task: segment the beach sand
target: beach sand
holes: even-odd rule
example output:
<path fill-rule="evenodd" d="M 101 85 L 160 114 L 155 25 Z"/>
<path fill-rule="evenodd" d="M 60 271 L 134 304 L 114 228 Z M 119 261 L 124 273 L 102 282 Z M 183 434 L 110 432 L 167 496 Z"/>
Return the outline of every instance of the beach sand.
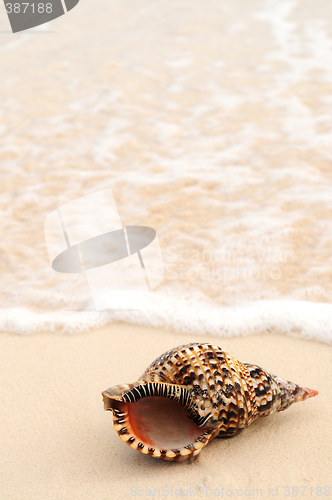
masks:
<path fill-rule="evenodd" d="M 4 333 L 0 336 L 1 450 L 0 500 L 18 499 L 51 500 L 81 499 L 98 500 L 111 498 L 196 496 L 204 498 L 215 497 L 293 497 L 316 498 L 324 487 L 331 486 L 332 458 L 331 403 L 332 347 L 323 344 L 268 332 L 247 337 L 222 339 L 210 336 L 187 335 L 116 323 L 97 330 L 77 335 L 43 333 L 30 336 L 16 336 Z M 111 413 L 103 410 L 101 391 L 115 384 L 136 381 L 152 360 L 169 348 L 195 341 L 207 341 L 220 346 L 242 362 L 254 363 L 284 378 L 320 391 L 318 397 L 294 405 L 288 410 L 257 421 L 240 435 L 228 440 L 214 439 L 195 460 L 176 463 L 163 461 L 146 456 L 125 445 L 119 438 L 113 428 Z"/>

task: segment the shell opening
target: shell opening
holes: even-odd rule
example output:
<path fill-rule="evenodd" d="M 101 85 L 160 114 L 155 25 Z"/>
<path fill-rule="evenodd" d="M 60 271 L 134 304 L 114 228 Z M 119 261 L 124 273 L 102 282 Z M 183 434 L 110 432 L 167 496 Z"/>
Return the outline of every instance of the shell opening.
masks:
<path fill-rule="evenodd" d="M 127 404 L 128 417 L 134 434 L 141 442 L 155 448 L 166 449 L 179 449 L 194 443 L 207 430 L 203 427 L 198 427 L 187 415 L 186 411 L 179 403 L 163 397 L 156 396 L 141 399 L 134 403 Z"/>

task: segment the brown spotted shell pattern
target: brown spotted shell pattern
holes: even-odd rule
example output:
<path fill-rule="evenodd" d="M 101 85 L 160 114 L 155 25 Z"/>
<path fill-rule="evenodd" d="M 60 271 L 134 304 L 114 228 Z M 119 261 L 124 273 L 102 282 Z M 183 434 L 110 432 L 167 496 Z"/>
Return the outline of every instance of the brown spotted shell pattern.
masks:
<path fill-rule="evenodd" d="M 285 410 L 295 402 L 317 395 L 318 391 L 302 387 L 266 372 L 258 366 L 239 362 L 219 347 L 208 344 L 191 343 L 169 350 L 155 360 L 135 383 L 115 386 L 108 389 L 102 393 L 105 410 L 113 411 L 113 421 L 115 429 L 123 441 L 133 448 L 151 456 L 166 460 L 181 461 L 197 455 L 207 443 L 215 437 L 233 437 L 259 417 L 268 415 L 276 411 Z"/>

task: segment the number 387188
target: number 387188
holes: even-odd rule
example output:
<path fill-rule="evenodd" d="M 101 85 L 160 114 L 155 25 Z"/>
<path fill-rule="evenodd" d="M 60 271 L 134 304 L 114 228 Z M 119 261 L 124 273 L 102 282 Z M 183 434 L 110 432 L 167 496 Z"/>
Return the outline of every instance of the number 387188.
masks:
<path fill-rule="evenodd" d="M 29 12 L 30 13 L 51 13 L 52 11 L 52 3 L 7 3 L 5 4 L 7 13 L 11 13 L 24 14 Z"/>

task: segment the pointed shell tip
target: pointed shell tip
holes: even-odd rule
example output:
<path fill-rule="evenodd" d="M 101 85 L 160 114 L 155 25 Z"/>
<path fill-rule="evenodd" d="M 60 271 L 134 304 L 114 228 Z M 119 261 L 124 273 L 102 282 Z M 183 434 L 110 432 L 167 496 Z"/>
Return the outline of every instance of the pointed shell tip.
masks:
<path fill-rule="evenodd" d="M 309 398 L 312 397 L 316 396 L 320 393 L 318 392 L 320 391 L 312 389 L 308 388 L 304 388 L 307 393 Z"/>

